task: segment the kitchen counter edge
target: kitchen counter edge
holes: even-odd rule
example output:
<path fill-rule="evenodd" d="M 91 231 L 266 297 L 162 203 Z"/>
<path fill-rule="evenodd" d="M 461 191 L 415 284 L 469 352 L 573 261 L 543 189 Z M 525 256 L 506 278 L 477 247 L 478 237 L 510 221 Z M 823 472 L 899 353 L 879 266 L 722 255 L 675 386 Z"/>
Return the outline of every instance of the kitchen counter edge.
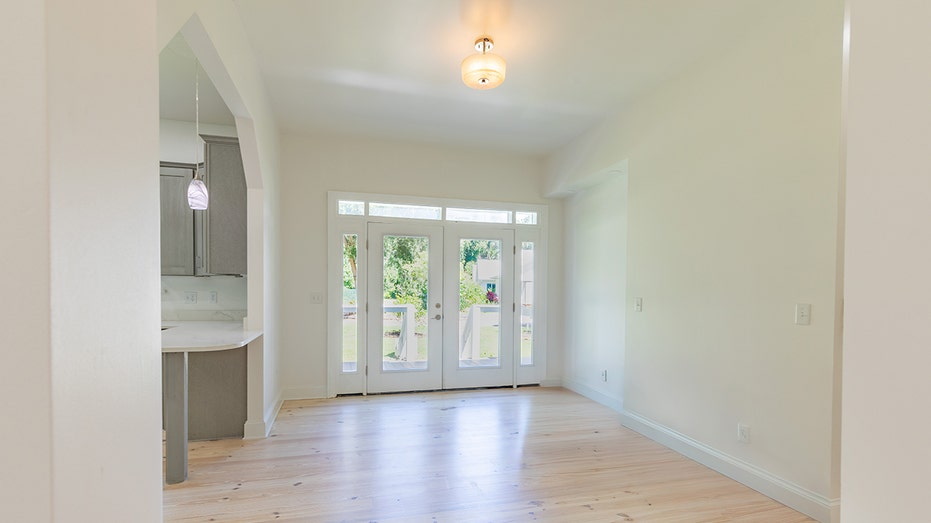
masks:
<path fill-rule="evenodd" d="M 162 353 L 187 352 L 201 352 L 227 350 L 243 347 L 262 336 L 263 332 L 259 330 L 246 330 L 241 321 L 164 321 L 162 325 Z"/>

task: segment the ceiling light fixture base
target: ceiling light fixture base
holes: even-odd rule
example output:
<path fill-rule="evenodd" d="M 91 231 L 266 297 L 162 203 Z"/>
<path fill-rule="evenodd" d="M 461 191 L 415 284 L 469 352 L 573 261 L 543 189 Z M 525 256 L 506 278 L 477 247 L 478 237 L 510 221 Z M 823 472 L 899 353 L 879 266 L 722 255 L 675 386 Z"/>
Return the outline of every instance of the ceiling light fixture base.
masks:
<path fill-rule="evenodd" d="M 490 52 L 494 47 L 494 41 L 490 37 L 484 36 L 475 40 L 474 47 L 477 52 L 482 53 Z"/>

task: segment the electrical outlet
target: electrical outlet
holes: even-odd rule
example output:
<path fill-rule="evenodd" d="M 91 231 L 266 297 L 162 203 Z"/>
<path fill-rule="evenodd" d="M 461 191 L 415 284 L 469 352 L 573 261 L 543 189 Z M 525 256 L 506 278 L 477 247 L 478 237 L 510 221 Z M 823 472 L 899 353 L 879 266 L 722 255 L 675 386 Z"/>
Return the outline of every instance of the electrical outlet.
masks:
<path fill-rule="evenodd" d="M 207 303 L 212 304 L 217 304 L 218 302 L 218 295 L 217 291 L 209 291 L 207 294 Z"/>
<path fill-rule="evenodd" d="M 643 298 L 641 297 L 636 297 L 635 299 L 634 308 L 635 312 L 642 312 L 643 308 Z"/>
<path fill-rule="evenodd" d="M 323 302 L 323 294 L 320 292 L 313 292 L 309 294 L 310 299 L 310 303 L 313 304 L 322 304 Z"/>
<path fill-rule="evenodd" d="M 738 442 L 745 443 L 750 443 L 750 425 L 742 423 L 738 423 L 737 428 L 737 436 Z"/>
<path fill-rule="evenodd" d="M 602 381 L 607 382 L 607 371 L 606 369 L 602 371 L 601 375 Z"/>
<path fill-rule="evenodd" d="M 191 291 L 187 291 L 183 293 L 183 302 L 186 304 L 197 304 L 197 292 Z"/>
<path fill-rule="evenodd" d="M 795 310 L 795 324 L 800 325 L 810 325 L 811 321 L 811 304 L 797 303 Z"/>

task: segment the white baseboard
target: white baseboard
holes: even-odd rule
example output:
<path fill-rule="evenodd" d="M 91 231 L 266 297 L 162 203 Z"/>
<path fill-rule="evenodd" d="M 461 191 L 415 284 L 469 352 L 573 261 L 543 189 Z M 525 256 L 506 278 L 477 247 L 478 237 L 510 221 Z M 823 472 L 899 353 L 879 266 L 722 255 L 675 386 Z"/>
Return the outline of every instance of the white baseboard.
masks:
<path fill-rule="evenodd" d="M 267 436 L 271 431 L 278 414 L 282 405 L 283 401 L 280 392 L 275 401 L 266 412 L 265 415 L 266 432 L 265 436 Z"/>
<path fill-rule="evenodd" d="M 622 424 L 627 427 L 685 456 L 733 479 L 763 494 L 821 522 L 830 522 L 840 507 L 840 499 L 830 499 L 798 485 L 774 475 L 765 470 L 721 452 L 691 438 L 631 412 L 620 412 Z"/>
<path fill-rule="evenodd" d="M 317 399 L 327 398 L 328 394 L 326 386 L 309 386 L 305 387 L 301 387 L 289 388 L 284 390 L 282 396 L 284 400 Z"/>
<path fill-rule="evenodd" d="M 787 506 L 823 523 L 839 521 L 840 499 L 826 497 L 779 477 L 751 464 L 721 452 L 700 442 L 635 413 L 624 411 L 621 401 L 572 380 L 565 380 L 562 386 L 608 407 L 619 413 L 622 425 L 685 456 L 741 483 Z"/>
<path fill-rule="evenodd" d="M 562 387 L 564 382 L 560 379 L 543 379 L 540 383 L 540 387 Z"/>
<path fill-rule="evenodd" d="M 248 420 L 244 426 L 244 439 L 262 439 L 267 437 L 269 425 L 264 422 L 248 422 Z"/>
<path fill-rule="evenodd" d="M 264 420 L 257 422 L 247 421 L 244 427 L 244 439 L 259 439 L 266 438 L 269 434 L 283 402 L 280 393 L 276 400 L 264 413 Z"/>
<path fill-rule="evenodd" d="M 613 397 L 574 380 L 567 379 L 561 384 L 566 388 L 608 407 L 618 412 L 623 412 L 623 405 L 620 399 Z"/>

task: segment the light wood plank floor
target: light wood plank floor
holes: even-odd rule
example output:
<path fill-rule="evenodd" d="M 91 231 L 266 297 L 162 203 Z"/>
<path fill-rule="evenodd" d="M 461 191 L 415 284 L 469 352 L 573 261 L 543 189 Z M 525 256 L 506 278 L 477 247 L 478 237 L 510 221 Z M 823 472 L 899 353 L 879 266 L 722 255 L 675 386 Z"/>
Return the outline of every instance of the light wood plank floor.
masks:
<path fill-rule="evenodd" d="M 191 443 L 189 481 L 164 488 L 165 521 L 458 522 L 552 521 L 557 522 L 804 522 L 813 520 L 621 426 L 614 411 L 564 389 L 523 388 L 374 396 L 285 402 L 269 438 L 262 440 L 228 440 Z"/>

